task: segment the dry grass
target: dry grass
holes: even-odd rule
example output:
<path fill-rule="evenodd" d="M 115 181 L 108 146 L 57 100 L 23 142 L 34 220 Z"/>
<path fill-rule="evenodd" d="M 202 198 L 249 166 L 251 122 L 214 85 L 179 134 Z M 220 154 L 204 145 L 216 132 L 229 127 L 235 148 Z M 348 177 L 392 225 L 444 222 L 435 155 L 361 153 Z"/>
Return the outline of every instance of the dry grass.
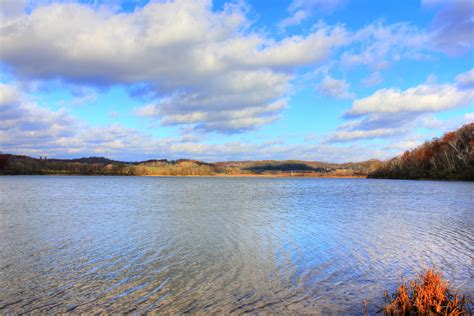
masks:
<path fill-rule="evenodd" d="M 464 295 L 459 294 L 458 291 L 450 291 L 447 282 L 442 277 L 440 272 L 436 272 L 433 268 L 424 271 L 408 282 L 404 279 L 402 283 L 391 297 L 385 291 L 385 298 L 387 303 L 383 309 L 384 315 L 450 315 L 454 316 L 459 315 L 472 315 L 470 308 L 470 300 Z"/>

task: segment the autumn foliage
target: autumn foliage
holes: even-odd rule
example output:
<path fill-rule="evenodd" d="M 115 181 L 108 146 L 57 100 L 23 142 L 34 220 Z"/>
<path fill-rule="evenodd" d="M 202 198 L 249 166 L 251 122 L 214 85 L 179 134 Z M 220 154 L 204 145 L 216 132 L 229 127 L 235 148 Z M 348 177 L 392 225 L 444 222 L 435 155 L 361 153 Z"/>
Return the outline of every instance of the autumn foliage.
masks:
<path fill-rule="evenodd" d="M 103 157 L 94 157 L 74 159 L 35 158 L 24 156 L 6 154 L 0 156 L 0 174 L 19 175 L 43 174 L 50 175 L 54 174 L 69 175 L 137 175 L 186 176 L 219 175 L 250 175 L 291 176 L 331 176 L 340 177 L 365 176 L 370 172 L 376 170 L 382 163 L 376 159 L 363 162 L 337 164 L 333 163 L 302 161 L 297 160 L 277 161 L 270 160 L 258 161 L 237 161 L 210 163 L 194 160 L 184 159 L 174 160 L 158 159 L 135 162 L 127 162 L 111 160 Z M 6 159 L 2 166 L 2 157 Z"/>
<path fill-rule="evenodd" d="M 384 315 L 449 315 L 453 316 L 462 315 L 471 315 L 469 299 L 464 295 L 459 294 L 457 291 L 453 292 L 448 287 L 448 283 L 442 277 L 440 272 L 436 272 L 431 268 L 418 275 L 412 280 L 408 282 L 404 281 L 398 288 L 391 298 L 386 291 L 385 298 L 387 303 L 383 309 Z"/>
<path fill-rule="evenodd" d="M 369 175 L 369 177 L 376 178 L 411 179 L 447 179 L 474 180 L 474 123 L 470 123 L 453 132 L 446 133 L 443 137 L 434 139 L 426 142 L 422 145 L 410 151 L 406 151 L 403 155 L 390 160 L 377 170 Z"/>

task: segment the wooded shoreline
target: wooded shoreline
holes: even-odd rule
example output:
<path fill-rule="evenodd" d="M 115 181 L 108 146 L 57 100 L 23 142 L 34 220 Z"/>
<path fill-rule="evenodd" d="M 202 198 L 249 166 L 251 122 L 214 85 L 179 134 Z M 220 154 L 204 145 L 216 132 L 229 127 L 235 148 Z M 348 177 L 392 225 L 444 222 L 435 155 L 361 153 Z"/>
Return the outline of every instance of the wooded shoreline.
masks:
<path fill-rule="evenodd" d="M 369 174 L 369 178 L 402 179 L 464 180 L 469 181 L 474 181 L 474 122 L 463 126 L 457 130 L 445 134 L 440 138 L 436 138 L 421 145 L 410 151 L 406 151 L 403 155 L 393 158 L 386 162 L 379 168 Z"/>
<path fill-rule="evenodd" d="M 410 151 L 406 151 L 403 155 L 384 161 L 374 159 L 362 162 L 336 163 L 295 160 L 285 160 L 235 161 L 208 163 L 203 161 L 184 159 L 174 160 L 158 159 L 135 162 L 126 162 L 113 160 L 101 157 L 94 157 L 74 159 L 49 159 L 45 157 L 35 158 L 26 156 L 9 154 L 0 154 L 0 175 L 112 175 L 135 176 L 200 176 L 223 177 L 273 177 L 288 178 L 293 177 L 310 178 L 368 178 L 438 180 L 459 180 L 474 181 L 474 123 L 470 123 L 455 131 L 447 133 L 440 138 L 436 138 Z"/>
<path fill-rule="evenodd" d="M 177 160 L 173 161 L 163 160 L 151 160 L 140 162 L 125 162 L 115 161 L 100 157 L 95 157 L 75 159 L 38 159 L 33 157 L 4 154 L 0 156 L 0 174 L 7 175 L 109 175 L 138 176 L 181 176 L 194 177 L 198 176 L 221 177 L 278 177 L 283 178 L 300 177 L 351 178 L 366 178 L 370 170 L 375 170 L 381 162 L 376 160 L 359 163 L 337 164 L 301 161 L 253 161 L 208 163 L 194 160 Z"/>

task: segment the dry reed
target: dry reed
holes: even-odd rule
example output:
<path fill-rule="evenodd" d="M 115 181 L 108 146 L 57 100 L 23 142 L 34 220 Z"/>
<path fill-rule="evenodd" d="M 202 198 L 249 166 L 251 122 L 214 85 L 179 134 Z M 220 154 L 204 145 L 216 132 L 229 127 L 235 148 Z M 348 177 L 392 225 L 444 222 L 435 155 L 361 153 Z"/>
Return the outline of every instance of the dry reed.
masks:
<path fill-rule="evenodd" d="M 440 272 L 436 272 L 433 268 L 421 272 L 407 283 L 405 277 L 403 283 L 399 286 L 394 294 L 390 297 L 386 290 L 384 294 L 386 300 L 386 304 L 381 311 L 386 315 L 449 315 L 453 316 L 462 315 L 473 315 L 470 309 L 471 303 L 468 297 L 459 293 L 458 291 L 451 291 L 448 287 L 447 281 L 443 279 Z"/>

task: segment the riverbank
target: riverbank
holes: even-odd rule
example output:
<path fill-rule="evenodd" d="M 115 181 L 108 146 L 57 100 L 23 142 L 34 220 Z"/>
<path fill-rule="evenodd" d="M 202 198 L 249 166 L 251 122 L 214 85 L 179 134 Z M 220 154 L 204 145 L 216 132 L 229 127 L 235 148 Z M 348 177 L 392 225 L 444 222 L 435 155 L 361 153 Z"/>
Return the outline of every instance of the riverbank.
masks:
<path fill-rule="evenodd" d="M 406 151 L 403 155 L 394 158 L 390 160 L 373 172 L 369 173 L 369 178 L 422 180 L 420 179 L 439 180 L 455 180 L 474 181 L 474 123 L 464 125 L 458 130 L 446 133 L 440 138 L 436 138 L 421 145 L 410 151 Z"/>
<path fill-rule="evenodd" d="M 348 176 L 340 175 L 316 174 L 298 174 L 294 175 L 282 174 L 211 174 L 207 175 L 143 175 L 149 177 L 209 177 L 232 178 L 292 178 L 319 178 L 342 179 L 366 179 L 368 176 L 360 175 L 346 175 Z"/>
<path fill-rule="evenodd" d="M 72 176 L 115 176 L 138 177 L 153 177 L 174 178 L 172 177 L 181 178 L 310 178 L 343 179 L 367 179 L 367 176 L 361 175 L 346 175 L 348 176 L 340 175 L 329 175 L 325 174 L 315 175 L 297 175 L 275 174 L 218 174 L 196 175 L 142 175 L 108 174 L 79 174 L 49 173 L 47 174 L 0 174 L 0 178 L 2 176 L 65 176 L 63 177 Z"/>
<path fill-rule="evenodd" d="M 381 162 L 377 160 L 373 160 L 356 163 L 333 163 L 293 160 L 278 161 L 274 160 L 216 162 L 210 163 L 201 161 L 184 159 L 176 160 L 157 159 L 135 162 L 116 161 L 101 157 L 95 157 L 72 159 L 48 159 L 43 157 L 39 159 L 31 157 L 7 154 L 2 154 L 0 158 L 0 174 L 9 175 L 109 175 L 144 176 L 201 176 L 224 177 L 278 177 L 282 178 L 299 177 L 324 178 L 363 178 L 380 166 Z"/>

